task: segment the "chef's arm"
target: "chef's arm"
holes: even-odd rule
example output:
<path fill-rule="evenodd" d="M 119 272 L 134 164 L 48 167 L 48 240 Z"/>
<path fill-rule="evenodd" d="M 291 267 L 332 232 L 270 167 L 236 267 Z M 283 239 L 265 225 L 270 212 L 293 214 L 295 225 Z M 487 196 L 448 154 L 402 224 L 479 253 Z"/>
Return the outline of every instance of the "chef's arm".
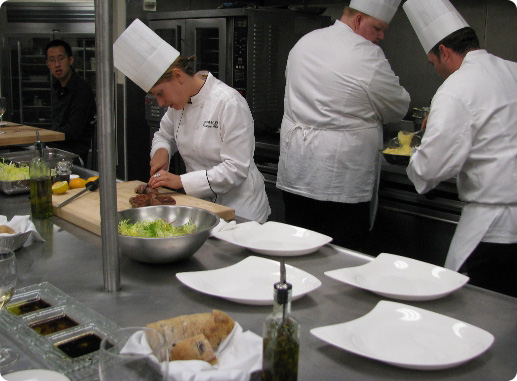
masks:
<path fill-rule="evenodd" d="M 170 159 L 175 152 L 177 152 L 177 146 L 174 137 L 174 124 L 171 117 L 171 110 L 168 110 L 164 115 L 160 123 L 160 129 L 154 134 L 152 142 L 150 155 L 151 159 L 151 167 L 150 174 L 151 176 L 157 171 L 161 169 L 168 171 Z M 162 152 L 157 156 L 158 151 Z M 166 151 L 167 157 L 164 156 Z"/>
<path fill-rule="evenodd" d="M 408 177 L 413 183 L 417 191 L 422 194 L 427 192 L 435 187 L 442 181 L 450 179 L 459 174 L 467 159 L 472 147 L 473 116 L 461 101 L 461 100 L 446 94 L 441 94 L 433 99 L 433 104 L 428 118 L 426 131 L 421 144 L 415 151 L 410 160 L 407 170 Z"/>
<path fill-rule="evenodd" d="M 169 155 L 168 151 L 164 148 L 159 148 L 155 153 L 152 158 L 150 162 L 150 176 L 152 176 L 157 172 L 161 170 L 163 170 L 167 171 L 169 164 Z"/>
<path fill-rule="evenodd" d="M 206 170 L 190 172 L 181 176 L 184 189 L 187 194 L 198 198 L 208 197 L 215 199 L 218 194 L 222 194 L 241 184 L 249 175 L 249 169 L 252 162 L 255 144 L 253 120 L 247 104 L 243 98 L 226 102 L 223 110 L 220 111 L 219 124 L 221 141 L 220 158 L 222 162 Z"/>
<path fill-rule="evenodd" d="M 379 64 L 367 88 L 367 92 L 371 103 L 377 114 L 383 123 L 395 122 L 400 121 L 406 115 L 409 108 L 410 98 L 409 93 L 399 84 L 399 79 L 392 70 L 387 60 L 382 60 Z"/>

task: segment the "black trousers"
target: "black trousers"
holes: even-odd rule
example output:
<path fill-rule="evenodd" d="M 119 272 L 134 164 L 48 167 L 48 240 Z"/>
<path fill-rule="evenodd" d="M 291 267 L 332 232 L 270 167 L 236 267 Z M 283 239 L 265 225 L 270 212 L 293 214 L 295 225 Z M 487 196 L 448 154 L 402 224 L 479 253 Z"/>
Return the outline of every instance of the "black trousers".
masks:
<path fill-rule="evenodd" d="M 355 203 L 345 203 L 316 200 L 283 191 L 283 197 L 285 208 L 285 215 L 286 223 L 318 232 L 332 237 L 334 244 L 354 250 L 361 251 L 364 243 L 367 238 L 369 229 L 369 202 Z"/>
<path fill-rule="evenodd" d="M 512 296 L 517 298 L 517 244 L 502 244 L 481 242 L 460 268 L 459 272 L 464 273 L 470 277 L 469 284 L 475 285 L 481 287 Z"/>

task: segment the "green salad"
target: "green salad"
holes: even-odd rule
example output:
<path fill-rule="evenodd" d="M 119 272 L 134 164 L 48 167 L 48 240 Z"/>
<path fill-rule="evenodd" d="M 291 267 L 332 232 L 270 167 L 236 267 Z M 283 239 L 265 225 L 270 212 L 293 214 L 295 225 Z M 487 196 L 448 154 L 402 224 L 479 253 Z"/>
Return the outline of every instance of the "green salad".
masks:
<path fill-rule="evenodd" d="M 3 159 L 0 163 L 0 181 L 15 181 L 20 180 L 29 179 L 29 166 L 24 166 L 19 167 L 12 163 L 6 163 Z"/>
<path fill-rule="evenodd" d="M 191 220 L 183 225 L 179 226 L 175 226 L 162 219 L 158 218 L 159 219 L 138 222 L 134 223 L 130 223 L 129 220 L 123 220 L 118 223 L 118 233 L 122 235 L 129 236 L 151 238 L 162 238 L 167 237 L 180 236 L 194 233 L 196 229 L 196 225 Z"/>

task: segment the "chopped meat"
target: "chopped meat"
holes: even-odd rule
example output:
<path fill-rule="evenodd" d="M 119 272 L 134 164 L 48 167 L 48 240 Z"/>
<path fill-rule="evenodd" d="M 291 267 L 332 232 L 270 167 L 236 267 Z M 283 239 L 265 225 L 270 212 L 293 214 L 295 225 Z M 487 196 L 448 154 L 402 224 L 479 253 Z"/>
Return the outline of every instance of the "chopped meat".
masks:
<path fill-rule="evenodd" d="M 147 188 L 146 186 L 144 193 L 150 195 L 155 195 L 159 194 L 159 191 L 157 189 L 153 188 L 152 188 L 148 186 Z"/>
<path fill-rule="evenodd" d="M 153 205 L 175 205 L 176 203 L 175 199 L 171 195 L 151 194 L 138 194 L 138 195 L 131 197 L 129 201 L 132 207 L 135 208 Z"/>
<path fill-rule="evenodd" d="M 135 193 L 140 194 L 149 194 L 151 195 L 160 193 L 157 191 L 159 190 L 150 187 L 146 184 L 141 184 L 135 188 Z"/>
<path fill-rule="evenodd" d="M 151 198 L 149 195 L 143 194 L 139 194 L 135 196 L 130 198 L 129 201 L 132 207 L 135 208 L 147 206 L 151 205 Z"/>
<path fill-rule="evenodd" d="M 163 195 L 158 194 L 160 195 L 153 195 L 151 198 L 151 205 L 175 205 L 176 203 L 175 199 L 172 196 L 168 195 Z"/>
<path fill-rule="evenodd" d="M 138 185 L 135 189 L 135 193 L 140 194 L 144 194 L 145 190 L 145 189 L 147 186 L 147 184 L 142 184 Z"/>

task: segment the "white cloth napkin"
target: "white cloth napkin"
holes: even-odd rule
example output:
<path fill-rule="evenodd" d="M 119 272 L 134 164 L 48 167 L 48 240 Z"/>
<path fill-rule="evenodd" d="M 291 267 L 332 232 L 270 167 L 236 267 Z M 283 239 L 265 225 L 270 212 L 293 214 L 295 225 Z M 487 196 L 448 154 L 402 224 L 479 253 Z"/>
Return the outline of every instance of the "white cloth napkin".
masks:
<path fill-rule="evenodd" d="M 236 227 L 236 223 L 234 220 L 229 222 L 227 222 L 221 218 L 219 224 L 215 227 L 212 230 L 211 235 L 212 237 L 214 233 L 227 230 L 232 230 Z"/>
<path fill-rule="evenodd" d="M 207 362 L 199 360 L 187 360 L 182 361 L 178 360 L 169 362 L 169 366 L 168 373 L 170 378 L 176 381 L 249 381 L 251 373 L 262 368 L 262 338 L 256 334 L 250 331 L 243 332 L 242 328 L 239 323 L 235 323 L 235 327 L 223 343 L 221 343 L 216 353 L 218 364 L 212 365 Z M 145 336 L 142 332 L 132 336 L 125 346 L 123 351 L 127 352 L 147 354 L 152 352 Z"/>
<path fill-rule="evenodd" d="M 13 229 L 17 233 L 24 233 L 30 231 L 31 233 L 28 238 L 22 246 L 28 246 L 37 241 L 45 242 L 37 230 L 34 224 L 30 219 L 30 215 L 20 216 L 14 216 L 9 222 L 6 216 L 0 214 L 0 225 L 6 225 Z M 3 233 L 0 236 L 10 236 L 9 234 Z"/>
<path fill-rule="evenodd" d="M 260 225 L 257 221 L 252 221 L 236 224 L 235 221 L 227 222 L 221 219 L 220 223 L 213 229 L 211 235 L 216 237 L 215 233 L 239 229 L 239 230 L 248 229 L 252 227 L 258 226 Z"/>

